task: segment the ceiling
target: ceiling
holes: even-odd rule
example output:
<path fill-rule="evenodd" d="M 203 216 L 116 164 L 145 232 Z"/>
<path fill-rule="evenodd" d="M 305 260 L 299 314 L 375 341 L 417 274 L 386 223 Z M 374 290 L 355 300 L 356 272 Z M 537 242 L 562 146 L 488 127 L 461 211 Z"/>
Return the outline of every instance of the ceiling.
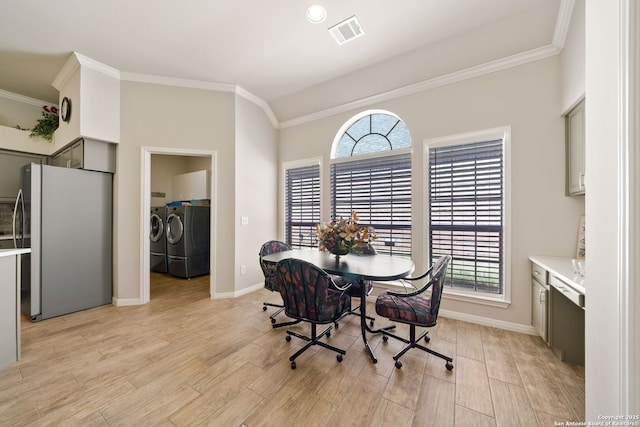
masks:
<path fill-rule="evenodd" d="M 58 102 L 58 92 L 50 85 L 73 51 L 125 73 L 237 85 L 269 104 L 279 120 L 363 98 L 552 44 L 564 5 L 574 0 L 320 0 L 329 13 L 323 24 L 311 24 L 305 20 L 305 10 L 312 0 L 190 0 L 186 2 L 163 0 L 67 0 L 59 2 L 48 0 L 0 2 L 0 90 L 48 102 Z M 354 15 L 357 16 L 365 32 L 364 36 L 338 46 L 326 29 Z M 322 99 L 330 92 L 332 100 Z"/>

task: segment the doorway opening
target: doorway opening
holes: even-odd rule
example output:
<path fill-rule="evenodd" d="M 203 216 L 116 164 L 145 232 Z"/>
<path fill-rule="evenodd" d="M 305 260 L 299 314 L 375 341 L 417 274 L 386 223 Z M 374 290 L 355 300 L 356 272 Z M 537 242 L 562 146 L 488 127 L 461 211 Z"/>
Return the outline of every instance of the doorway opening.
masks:
<path fill-rule="evenodd" d="M 215 236 L 216 224 L 216 182 L 217 170 L 216 163 L 217 155 L 216 151 L 196 150 L 158 147 L 142 147 L 142 215 L 141 238 L 143 251 L 140 275 L 140 304 L 147 304 L 150 299 L 150 239 L 151 207 L 155 204 L 165 201 L 166 197 L 173 198 L 169 195 L 152 194 L 152 163 L 169 165 L 171 160 L 169 156 L 173 156 L 177 165 L 175 170 L 196 169 L 200 168 L 210 171 L 207 177 L 210 190 L 211 212 L 210 218 L 209 253 L 210 260 L 209 291 L 211 299 L 215 294 L 215 284 L 216 270 L 215 266 L 216 242 Z M 161 162 L 152 162 L 152 155 L 155 159 Z"/>

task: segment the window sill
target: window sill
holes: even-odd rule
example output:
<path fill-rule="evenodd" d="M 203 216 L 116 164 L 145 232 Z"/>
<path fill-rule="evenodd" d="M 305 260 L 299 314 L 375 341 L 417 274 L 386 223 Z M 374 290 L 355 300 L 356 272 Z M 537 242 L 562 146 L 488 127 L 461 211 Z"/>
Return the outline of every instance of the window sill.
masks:
<path fill-rule="evenodd" d="M 512 302 L 505 298 L 494 296 L 490 294 L 475 292 L 467 292 L 459 290 L 453 290 L 450 288 L 446 288 L 441 298 L 476 304 L 485 305 L 501 308 L 508 308 Z M 403 286 L 400 281 L 393 281 L 391 282 L 374 282 L 373 285 L 374 289 L 370 298 L 375 299 L 382 291 L 389 290 L 400 292 L 404 291 L 409 293 L 417 289 Z"/>
<path fill-rule="evenodd" d="M 485 305 L 502 308 L 508 308 L 512 302 L 505 297 L 499 297 L 484 293 L 472 292 L 467 292 L 459 290 L 453 290 L 449 288 L 446 288 L 443 293 L 442 298 L 445 299 L 460 301 L 476 304 Z"/>

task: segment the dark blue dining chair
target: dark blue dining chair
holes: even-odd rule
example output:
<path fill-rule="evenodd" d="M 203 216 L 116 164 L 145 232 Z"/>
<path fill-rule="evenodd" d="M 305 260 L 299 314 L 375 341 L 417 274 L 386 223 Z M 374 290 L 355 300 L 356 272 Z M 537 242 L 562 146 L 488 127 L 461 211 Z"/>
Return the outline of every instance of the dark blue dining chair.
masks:
<path fill-rule="evenodd" d="M 385 291 L 378 296 L 376 302 L 376 313 L 393 321 L 408 324 L 410 328 L 410 339 L 403 338 L 386 330 L 381 330 L 385 342 L 390 336 L 407 344 L 403 349 L 393 356 L 396 368 L 401 368 L 402 364 L 399 359 L 410 349 L 417 348 L 446 360 L 446 369 L 453 370 L 452 358 L 421 345 L 419 341 L 424 339 L 427 344 L 430 340 L 427 330 L 416 339 L 416 327 L 423 327 L 428 328 L 436 325 L 446 272 L 452 256 L 446 255 L 440 258 L 428 271 L 417 277 L 403 279 L 403 280 L 414 281 L 427 280 L 425 285 L 413 292 L 405 293 L 390 291 Z M 431 295 L 427 298 L 422 294 L 431 288 Z"/>
<path fill-rule="evenodd" d="M 316 325 L 332 323 L 351 309 L 351 300 L 346 291 L 347 287 L 340 289 L 326 272 L 313 264 L 298 259 L 288 258 L 277 263 L 276 270 L 277 285 L 284 301 L 285 313 L 288 317 L 311 324 L 311 337 L 307 336 L 291 330 L 287 330 L 286 340 L 290 342 L 292 336 L 305 340 L 307 344 L 290 357 L 291 369 L 296 369 L 295 359 L 313 345 L 318 345 L 338 353 L 337 358 L 338 362 L 342 362 L 345 351 L 319 340 L 325 336 L 330 337 L 331 325 L 318 335 Z"/>

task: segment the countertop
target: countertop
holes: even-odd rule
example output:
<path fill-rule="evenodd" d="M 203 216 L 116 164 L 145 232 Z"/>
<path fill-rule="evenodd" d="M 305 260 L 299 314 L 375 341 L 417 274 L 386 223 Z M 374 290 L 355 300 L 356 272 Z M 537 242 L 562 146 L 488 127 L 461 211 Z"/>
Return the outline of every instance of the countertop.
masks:
<path fill-rule="evenodd" d="M 30 248 L 21 248 L 17 249 L 0 249 L 0 257 L 12 256 L 17 255 L 23 254 L 32 252 Z"/>
<path fill-rule="evenodd" d="M 580 277 L 575 274 L 572 263 L 572 258 L 553 257 L 543 256 L 530 256 L 529 260 L 539 265 L 549 272 L 550 274 L 555 276 L 584 295 L 586 295 L 585 282 L 584 277 Z"/>

